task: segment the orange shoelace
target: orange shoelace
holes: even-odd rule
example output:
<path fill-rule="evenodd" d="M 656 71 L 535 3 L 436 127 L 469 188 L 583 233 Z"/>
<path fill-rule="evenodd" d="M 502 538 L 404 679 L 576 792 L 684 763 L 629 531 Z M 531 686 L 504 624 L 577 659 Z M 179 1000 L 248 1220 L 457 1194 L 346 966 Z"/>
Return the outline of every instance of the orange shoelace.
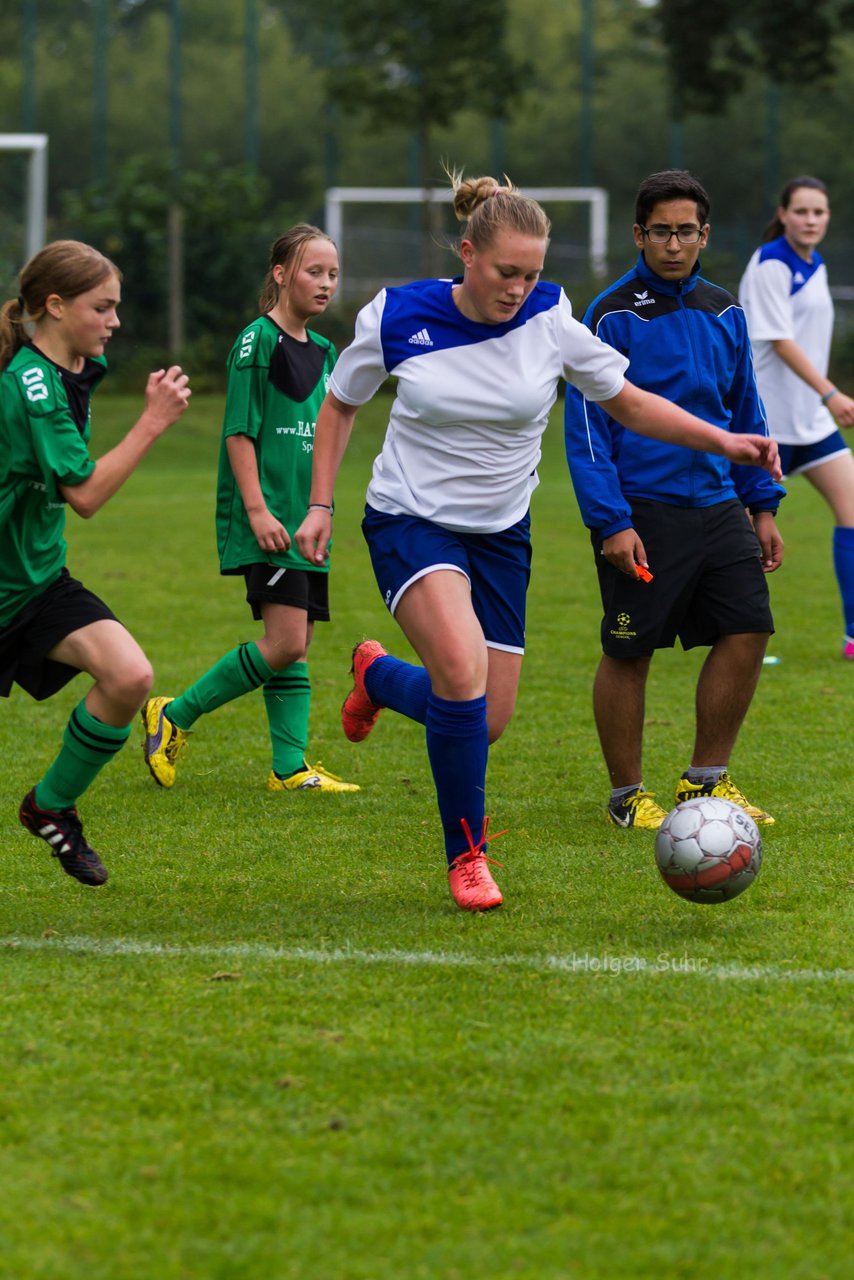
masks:
<path fill-rule="evenodd" d="M 504 865 L 489 857 L 481 846 L 485 846 L 490 841 L 507 834 L 508 828 L 493 835 L 488 835 L 489 817 L 484 816 L 482 831 L 477 846 L 473 840 L 469 824 L 465 818 L 461 819 L 461 825 L 469 846 L 468 851 L 457 856 L 452 865 L 463 862 L 469 862 L 480 857 L 495 866 L 503 868 Z"/>

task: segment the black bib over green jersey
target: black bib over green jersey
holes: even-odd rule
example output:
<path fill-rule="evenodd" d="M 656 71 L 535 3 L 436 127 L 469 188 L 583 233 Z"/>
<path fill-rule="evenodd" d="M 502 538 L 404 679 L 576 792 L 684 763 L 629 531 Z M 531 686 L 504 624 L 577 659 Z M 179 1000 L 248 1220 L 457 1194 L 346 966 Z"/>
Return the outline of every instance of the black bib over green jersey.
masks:
<path fill-rule="evenodd" d="M 66 506 L 58 485 L 77 485 L 87 479 L 96 466 L 89 454 L 90 421 L 89 402 L 91 392 L 107 371 L 104 358 L 88 359 L 79 375 L 63 369 L 28 343 L 20 348 L 0 376 L 0 626 L 6 626 L 17 613 L 57 578 L 65 565 L 67 546 L 64 536 Z"/>
<path fill-rule="evenodd" d="M 262 552 L 252 531 L 228 457 L 225 440 L 230 436 L 245 435 L 254 440 L 261 488 L 267 506 L 292 537 L 305 516 L 310 490 L 315 421 L 336 359 L 334 347 L 328 340 L 311 332 L 307 342 L 300 342 L 287 334 L 266 315 L 245 328 L 229 354 L 227 394 L 218 477 L 216 527 L 221 573 L 233 574 L 252 564 L 260 562 L 327 573 L 328 563 L 321 567 L 304 559 L 293 544 L 286 552 Z"/>

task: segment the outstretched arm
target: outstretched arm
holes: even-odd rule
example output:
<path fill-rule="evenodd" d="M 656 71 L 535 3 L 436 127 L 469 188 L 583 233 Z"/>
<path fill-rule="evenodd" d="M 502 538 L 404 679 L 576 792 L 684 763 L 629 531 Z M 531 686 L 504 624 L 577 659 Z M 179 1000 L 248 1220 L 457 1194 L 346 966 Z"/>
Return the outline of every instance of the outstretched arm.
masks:
<path fill-rule="evenodd" d="M 344 403 L 332 393 L 328 392 L 319 411 L 315 429 L 312 470 L 312 485 L 308 511 L 295 536 L 296 546 L 305 560 L 321 565 L 327 558 L 331 534 L 334 487 L 340 465 L 344 455 L 358 407 Z"/>
<path fill-rule="evenodd" d="M 165 370 L 160 370 L 149 375 L 145 395 L 145 405 L 142 415 L 119 444 L 96 461 L 94 469 L 86 479 L 77 485 L 59 485 L 62 495 L 75 512 L 83 518 L 90 518 L 118 491 L 159 436 L 184 413 L 190 398 L 189 380 L 178 365 Z"/>
<path fill-rule="evenodd" d="M 624 426 L 641 434 L 701 451 L 725 456 L 732 462 L 760 466 L 769 472 L 776 481 L 782 478 L 776 442 L 768 436 L 735 433 L 716 427 L 689 413 L 665 398 L 643 390 L 627 381 L 617 396 L 600 402 L 603 409 Z"/>

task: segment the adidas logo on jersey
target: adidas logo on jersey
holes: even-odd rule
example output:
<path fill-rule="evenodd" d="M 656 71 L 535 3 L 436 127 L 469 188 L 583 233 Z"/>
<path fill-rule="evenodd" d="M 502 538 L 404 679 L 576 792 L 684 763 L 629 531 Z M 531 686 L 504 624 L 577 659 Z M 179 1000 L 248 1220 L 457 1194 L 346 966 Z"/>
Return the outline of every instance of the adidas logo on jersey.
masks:
<path fill-rule="evenodd" d="M 411 336 L 408 340 L 409 344 L 427 347 L 432 347 L 434 344 L 425 327 Z"/>
<path fill-rule="evenodd" d="M 795 271 L 793 278 L 794 283 L 799 284 L 805 284 L 805 278 L 800 271 Z"/>
<path fill-rule="evenodd" d="M 636 308 L 638 307 L 650 305 L 655 305 L 656 299 L 648 297 L 648 290 L 646 290 L 641 293 L 635 293 L 636 302 L 634 304 Z"/>

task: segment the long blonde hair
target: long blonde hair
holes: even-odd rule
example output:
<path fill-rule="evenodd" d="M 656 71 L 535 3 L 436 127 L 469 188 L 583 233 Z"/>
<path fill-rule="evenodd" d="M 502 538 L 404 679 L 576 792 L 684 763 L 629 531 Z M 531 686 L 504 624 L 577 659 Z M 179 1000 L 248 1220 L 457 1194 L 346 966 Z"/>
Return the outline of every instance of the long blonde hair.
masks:
<path fill-rule="evenodd" d="M 94 288 L 113 273 L 121 281 L 121 273 L 111 261 L 90 245 L 74 240 L 57 240 L 47 245 L 32 257 L 20 273 L 18 297 L 7 300 L 0 308 L 0 369 L 8 364 L 27 337 L 26 324 L 38 322 L 45 314 L 45 304 L 48 296 L 55 294 L 65 299 L 72 299 Z"/>

